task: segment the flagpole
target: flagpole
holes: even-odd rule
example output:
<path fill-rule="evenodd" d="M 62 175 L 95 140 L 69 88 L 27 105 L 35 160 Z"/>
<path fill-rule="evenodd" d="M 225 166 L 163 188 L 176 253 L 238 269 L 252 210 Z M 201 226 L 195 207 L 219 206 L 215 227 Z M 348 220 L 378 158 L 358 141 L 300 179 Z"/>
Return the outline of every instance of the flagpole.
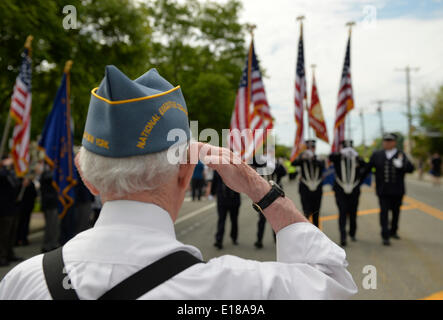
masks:
<path fill-rule="evenodd" d="M 307 137 L 310 141 L 311 137 L 309 129 L 309 118 L 307 101 L 303 96 L 302 101 L 303 106 L 302 108 L 302 112 L 304 113 L 306 109 L 306 112 L 307 116 L 305 121 L 305 117 L 303 117 L 303 123 L 304 121 L 303 127 L 304 125 L 303 132 L 303 136 L 305 136 L 305 132 L 307 132 Z M 303 21 L 305 18 L 304 14 L 296 17 L 296 21 L 299 21 L 300 23 L 300 37 L 303 37 Z M 307 88 L 305 88 L 305 89 L 307 93 Z M 306 76 L 305 74 L 305 78 L 306 80 Z M 307 125 L 305 123 L 306 121 Z"/>
<path fill-rule="evenodd" d="M 251 73 L 252 63 L 252 47 L 254 36 L 254 30 L 257 26 L 254 24 L 247 24 L 246 27 L 250 34 L 251 38 L 251 42 L 248 53 L 248 99 L 247 97 L 248 113 L 247 118 L 248 124 L 248 128 L 250 128 L 250 115 L 249 113 L 251 105 L 252 81 Z"/>
<path fill-rule="evenodd" d="M 350 112 L 353 110 L 349 110 L 346 114 L 346 120 L 347 134 L 347 138 L 348 140 L 352 140 L 351 134 L 352 135 L 351 125 L 351 121 Z M 355 24 L 354 20 L 349 22 L 348 21 L 345 25 L 349 27 L 349 39 L 351 39 L 352 29 L 352 28 Z"/>
<path fill-rule="evenodd" d="M 4 152 L 8 135 L 10 129 L 11 119 L 10 111 L 8 111 L 7 121 L 6 122 L 3 133 L 1 141 L 0 150 L 0 162 L 3 157 Z M 29 35 L 26 40 L 24 46 L 24 48 L 28 49 L 28 56 L 31 56 L 32 52 L 32 44 L 33 36 Z"/>
<path fill-rule="evenodd" d="M 67 121 L 67 127 L 69 131 L 67 134 L 68 142 L 69 149 L 71 150 L 72 146 L 71 135 L 72 128 L 71 127 L 71 121 L 70 90 L 70 70 L 72 66 L 73 62 L 72 60 L 69 60 L 65 63 L 64 72 L 66 75 L 66 80 L 67 100 L 66 98 L 67 113 L 66 117 Z M 72 159 L 69 159 L 68 163 L 69 165 L 69 172 L 71 173 L 73 172 L 72 163 Z M 71 152 L 67 152 L 70 158 L 72 156 Z"/>

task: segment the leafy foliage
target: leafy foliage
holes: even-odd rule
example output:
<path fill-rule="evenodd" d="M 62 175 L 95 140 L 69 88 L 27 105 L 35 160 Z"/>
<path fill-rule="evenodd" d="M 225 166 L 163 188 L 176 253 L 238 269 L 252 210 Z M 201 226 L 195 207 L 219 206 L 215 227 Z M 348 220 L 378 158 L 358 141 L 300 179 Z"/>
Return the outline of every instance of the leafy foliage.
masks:
<path fill-rule="evenodd" d="M 131 78 L 136 78 L 153 66 L 174 85 L 181 85 L 188 107 L 191 120 L 199 120 L 200 128 L 211 127 L 218 130 L 228 127 L 245 53 L 244 28 L 237 20 L 241 7 L 239 0 L 230 0 L 223 4 L 213 1 L 150 0 L 143 2 L 127 0 L 59 0 L 55 1 L 1 0 L 0 8 L 0 126 L 4 125 L 9 107 L 10 98 L 20 62 L 20 55 L 27 35 L 33 34 L 33 103 L 31 137 L 35 140 L 43 128 L 46 117 L 49 113 L 61 78 L 65 62 L 70 59 L 75 62 L 71 70 L 71 103 L 74 123 L 75 142 L 80 143 L 89 103 L 91 89 L 98 86 L 103 77 L 105 65 L 114 64 Z M 73 5 L 77 10 L 77 29 L 64 30 L 62 23 L 65 16 L 62 11 L 65 5 Z"/>
<path fill-rule="evenodd" d="M 417 134 L 415 137 L 415 155 L 421 158 L 426 158 L 431 153 L 436 152 L 443 155 L 443 85 L 436 89 L 438 90 L 425 92 L 419 100 L 419 112 L 418 117 L 422 131 L 416 130 Z"/>

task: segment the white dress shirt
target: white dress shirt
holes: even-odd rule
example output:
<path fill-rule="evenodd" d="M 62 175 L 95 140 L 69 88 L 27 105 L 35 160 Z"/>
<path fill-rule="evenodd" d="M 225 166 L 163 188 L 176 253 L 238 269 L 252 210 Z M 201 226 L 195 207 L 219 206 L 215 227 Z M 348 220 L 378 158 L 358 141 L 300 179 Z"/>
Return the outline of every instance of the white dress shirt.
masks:
<path fill-rule="evenodd" d="M 212 259 L 207 262 L 194 265 L 143 295 L 139 299 L 347 299 L 358 291 L 350 273 L 346 270 L 347 264 L 345 251 L 334 243 L 322 232 L 310 223 L 294 223 L 277 232 L 277 262 L 262 262 L 226 255 Z M 195 247 L 181 243 L 176 238 L 173 223 L 168 213 L 156 205 L 140 202 L 119 200 L 105 203 L 94 228 L 82 232 L 66 243 L 63 249 L 63 257 L 67 271 L 80 299 L 96 299 L 125 279 L 146 266 L 175 251 L 184 250 L 201 259 L 201 252 Z M 23 262 L 10 271 L 0 283 L 0 299 L 51 299 L 46 283 L 42 267 L 42 253 Z"/>

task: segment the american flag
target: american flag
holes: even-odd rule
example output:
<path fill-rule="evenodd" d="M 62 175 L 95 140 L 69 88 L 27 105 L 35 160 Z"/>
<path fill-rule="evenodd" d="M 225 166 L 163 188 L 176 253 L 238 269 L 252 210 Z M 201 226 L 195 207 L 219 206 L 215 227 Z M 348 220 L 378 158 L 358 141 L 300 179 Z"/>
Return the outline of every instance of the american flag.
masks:
<path fill-rule="evenodd" d="M 234 152 L 242 155 L 243 160 L 248 160 L 262 144 L 266 138 L 268 129 L 272 129 L 273 125 L 269 104 L 268 104 L 259 66 L 258 60 L 255 54 L 254 44 L 252 40 L 251 43 L 236 98 L 234 111 L 232 115 L 230 128 L 231 132 L 230 144 Z M 247 131 L 242 131 L 246 129 L 251 129 Z"/>
<path fill-rule="evenodd" d="M 334 137 L 332 147 L 332 152 L 336 152 L 339 151 L 340 143 L 344 139 L 345 127 L 345 118 L 348 112 L 353 109 L 354 105 L 351 79 L 350 64 L 350 43 L 351 39 L 349 35 L 343 69 L 338 96 L 338 103 L 336 109 L 336 118 L 334 128 Z"/>
<path fill-rule="evenodd" d="M 295 140 L 293 148 L 291 155 L 291 161 L 294 161 L 303 150 L 304 150 L 305 146 L 303 134 L 303 127 L 304 101 L 307 97 L 306 83 L 305 70 L 304 58 L 303 37 L 302 26 L 298 46 L 298 53 L 296 70 L 295 89 L 295 96 L 294 100 L 295 104 L 295 121 L 297 126 Z"/>
<path fill-rule="evenodd" d="M 13 144 L 11 152 L 17 176 L 21 177 L 25 175 L 28 170 L 30 156 L 29 155 L 30 130 L 31 118 L 31 103 L 32 99 L 31 88 L 31 78 L 32 74 L 31 67 L 31 58 L 27 47 L 22 54 L 22 63 L 20 67 L 20 71 L 15 84 L 11 101 L 10 115 L 15 119 L 16 123 L 13 132 Z"/>

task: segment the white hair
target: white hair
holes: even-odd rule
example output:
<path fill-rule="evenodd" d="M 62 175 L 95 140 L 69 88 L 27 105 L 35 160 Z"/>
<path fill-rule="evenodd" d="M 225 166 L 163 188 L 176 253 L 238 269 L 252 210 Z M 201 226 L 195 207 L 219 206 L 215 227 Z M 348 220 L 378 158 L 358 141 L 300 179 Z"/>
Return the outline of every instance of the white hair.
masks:
<path fill-rule="evenodd" d="M 101 195 L 109 195 L 120 196 L 149 190 L 153 190 L 164 184 L 178 174 L 180 161 L 170 161 L 170 152 L 176 152 L 175 147 L 172 147 L 165 151 L 144 155 L 121 158 L 117 158 L 105 157 L 91 152 L 81 147 L 79 154 L 79 162 L 80 168 L 85 179 L 93 185 L 98 190 Z"/>

